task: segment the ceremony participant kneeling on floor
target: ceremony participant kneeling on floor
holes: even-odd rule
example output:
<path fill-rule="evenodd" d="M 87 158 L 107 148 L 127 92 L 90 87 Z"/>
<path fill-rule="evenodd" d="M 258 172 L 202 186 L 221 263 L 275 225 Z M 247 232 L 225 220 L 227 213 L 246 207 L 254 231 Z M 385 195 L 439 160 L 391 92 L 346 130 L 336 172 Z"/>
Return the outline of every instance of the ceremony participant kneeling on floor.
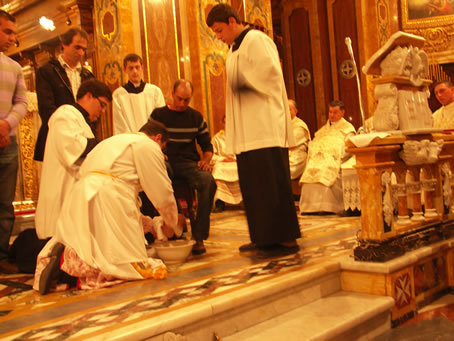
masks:
<path fill-rule="evenodd" d="M 97 144 L 94 124 L 105 111 L 112 99 L 111 90 L 102 82 L 93 79 L 85 82 L 81 85 L 77 94 L 77 103 L 62 105 L 53 114 L 48 122 L 47 139 L 40 183 L 39 197 L 35 217 L 36 231 L 39 238 L 44 239 L 52 237 L 55 232 L 57 219 L 65 198 L 78 178 L 80 166 L 87 155 Z"/>
<path fill-rule="evenodd" d="M 139 133 L 122 134 L 111 137 L 98 144 L 87 157 L 80 169 L 80 179 L 74 186 L 64 203 L 57 224 L 55 236 L 49 241 L 39 255 L 35 274 L 34 289 L 45 295 L 56 281 L 71 286 L 77 286 L 82 289 L 95 289 L 113 285 L 128 280 L 136 280 L 150 278 L 160 279 L 166 277 L 167 271 L 161 260 L 149 258 L 146 251 L 144 233 L 138 202 L 138 192 L 143 190 L 147 195 L 162 217 L 165 231 L 171 229 L 178 237 L 182 232 L 182 226 L 178 222 L 177 208 L 170 179 L 167 174 L 162 151 L 168 139 L 168 133 L 165 126 L 155 121 L 149 121 L 141 129 Z"/>

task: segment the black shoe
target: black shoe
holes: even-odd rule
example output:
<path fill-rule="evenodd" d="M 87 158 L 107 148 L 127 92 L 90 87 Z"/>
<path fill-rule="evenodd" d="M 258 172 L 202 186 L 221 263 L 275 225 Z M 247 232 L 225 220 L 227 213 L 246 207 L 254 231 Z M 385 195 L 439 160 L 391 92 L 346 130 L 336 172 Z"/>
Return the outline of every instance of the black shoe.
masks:
<path fill-rule="evenodd" d="M 300 249 L 299 245 L 294 246 L 290 246 L 276 245 L 275 246 L 264 248 L 260 248 L 260 249 L 256 255 L 258 259 L 264 259 L 282 257 L 297 253 Z"/>
<path fill-rule="evenodd" d="M 196 241 L 196 245 L 195 243 L 192 249 L 192 254 L 195 255 L 200 255 L 206 253 L 206 248 L 205 248 L 203 240 L 201 241 Z"/>
<path fill-rule="evenodd" d="M 62 271 L 60 268 L 61 257 L 64 250 L 64 245 L 60 243 L 56 243 L 53 248 L 49 255 L 50 261 L 46 267 L 42 271 L 39 282 L 39 291 L 42 296 L 48 293 L 50 288 L 51 283 L 55 280 L 60 276 Z"/>
<path fill-rule="evenodd" d="M 219 213 L 224 211 L 225 209 L 225 202 L 224 202 L 221 200 L 217 199 L 215 203 L 215 206 L 212 212 L 215 213 Z"/>
<path fill-rule="evenodd" d="M 245 244 L 240 246 L 239 249 L 240 252 L 245 252 L 258 250 L 258 248 L 256 244 L 251 242 L 252 243 Z"/>

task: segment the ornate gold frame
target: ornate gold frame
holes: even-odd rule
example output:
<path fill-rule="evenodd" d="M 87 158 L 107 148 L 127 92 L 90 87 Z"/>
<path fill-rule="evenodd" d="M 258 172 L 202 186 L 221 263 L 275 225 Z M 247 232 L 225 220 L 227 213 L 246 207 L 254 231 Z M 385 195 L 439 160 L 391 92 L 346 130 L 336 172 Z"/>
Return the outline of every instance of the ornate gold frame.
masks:
<path fill-rule="evenodd" d="M 412 29 L 433 28 L 450 25 L 454 24 L 454 14 L 436 16 L 423 18 L 413 19 L 409 19 L 409 9 L 408 4 L 409 0 L 401 0 L 402 25 L 402 29 L 406 31 Z"/>

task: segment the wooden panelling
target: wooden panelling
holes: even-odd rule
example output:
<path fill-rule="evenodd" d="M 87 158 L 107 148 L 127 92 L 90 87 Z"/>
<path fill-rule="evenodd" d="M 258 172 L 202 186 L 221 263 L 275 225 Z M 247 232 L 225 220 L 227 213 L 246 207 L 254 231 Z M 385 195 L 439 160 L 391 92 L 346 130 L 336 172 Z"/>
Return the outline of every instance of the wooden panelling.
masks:
<path fill-rule="evenodd" d="M 358 90 L 355 77 L 348 79 L 341 76 L 341 65 L 346 61 L 351 60 L 345 41 L 345 37 L 350 37 L 352 42 L 353 50 L 357 65 L 362 65 L 358 51 L 358 43 L 356 23 L 356 11 L 355 0 L 329 1 L 328 8 L 328 13 L 331 57 L 332 65 L 332 75 L 334 92 L 334 96 L 343 101 L 345 105 L 346 113 L 344 118 L 351 122 L 357 129 L 361 124 L 361 116 L 359 104 Z"/>
<path fill-rule="evenodd" d="M 306 122 L 311 132 L 315 132 L 317 129 L 316 104 L 315 99 L 314 78 L 314 74 L 311 50 L 306 47 L 311 45 L 309 14 L 308 9 L 302 8 L 295 8 L 288 19 L 290 34 L 290 39 L 292 47 L 292 59 L 294 80 L 293 84 L 296 100 L 301 118 Z M 309 72 L 311 79 L 309 84 L 305 86 L 300 85 L 297 80 L 301 80 L 301 73 L 303 69 Z"/>
<path fill-rule="evenodd" d="M 178 66 L 178 44 L 175 29 L 173 5 L 172 0 L 164 0 L 159 2 L 145 1 L 145 16 L 144 20 L 147 26 L 147 41 L 148 51 L 144 52 L 148 54 L 150 73 L 150 82 L 159 86 L 163 92 L 165 99 L 170 101 L 173 83 L 179 78 Z"/>

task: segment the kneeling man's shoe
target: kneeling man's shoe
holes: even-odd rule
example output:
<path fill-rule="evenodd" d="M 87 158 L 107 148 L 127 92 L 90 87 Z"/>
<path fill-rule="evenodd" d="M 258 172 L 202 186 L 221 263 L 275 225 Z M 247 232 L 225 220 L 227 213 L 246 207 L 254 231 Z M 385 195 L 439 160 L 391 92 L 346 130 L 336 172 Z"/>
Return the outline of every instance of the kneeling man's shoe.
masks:
<path fill-rule="evenodd" d="M 60 268 L 61 257 L 65 247 L 60 243 L 56 243 L 53 248 L 49 255 L 50 260 L 47 266 L 43 270 L 40 277 L 39 284 L 39 291 L 42 296 L 48 293 L 52 282 L 58 278 L 62 271 Z"/>

